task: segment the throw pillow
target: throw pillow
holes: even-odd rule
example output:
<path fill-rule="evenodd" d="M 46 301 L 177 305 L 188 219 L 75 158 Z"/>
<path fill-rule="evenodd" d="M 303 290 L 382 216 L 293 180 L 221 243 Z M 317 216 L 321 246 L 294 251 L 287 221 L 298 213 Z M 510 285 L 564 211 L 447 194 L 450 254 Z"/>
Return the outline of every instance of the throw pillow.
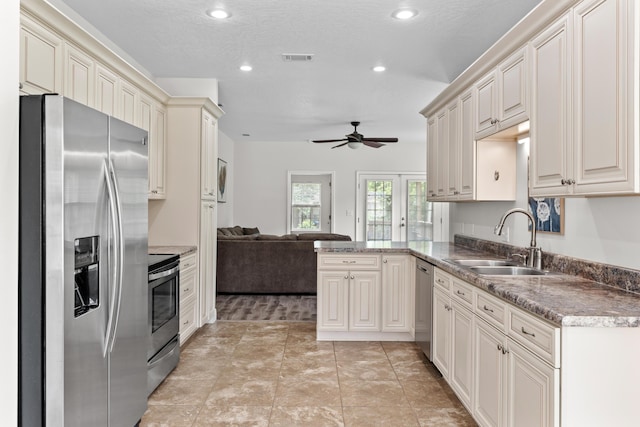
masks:
<path fill-rule="evenodd" d="M 260 233 L 258 228 L 257 227 L 251 228 L 246 228 L 244 227 L 242 228 L 244 236 L 245 235 L 251 235 L 258 234 Z"/>

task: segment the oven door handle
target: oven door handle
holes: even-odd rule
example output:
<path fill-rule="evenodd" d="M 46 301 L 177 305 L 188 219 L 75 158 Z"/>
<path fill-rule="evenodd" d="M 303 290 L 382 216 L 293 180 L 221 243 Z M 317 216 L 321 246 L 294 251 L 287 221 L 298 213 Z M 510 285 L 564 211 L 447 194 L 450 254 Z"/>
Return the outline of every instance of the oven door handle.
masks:
<path fill-rule="evenodd" d="M 148 370 L 161 362 L 166 358 L 172 356 L 179 347 L 179 336 L 176 336 L 172 341 L 174 345 L 166 345 L 157 355 L 153 357 L 153 359 L 148 362 Z"/>
<path fill-rule="evenodd" d="M 149 280 L 150 281 L 158 279 L 172 275 L 178 272 L 179 270 L 179 266 L 177 266 L 173 268 L 172 269 L 156 273 L 149 274 L 148 278 Z"/>

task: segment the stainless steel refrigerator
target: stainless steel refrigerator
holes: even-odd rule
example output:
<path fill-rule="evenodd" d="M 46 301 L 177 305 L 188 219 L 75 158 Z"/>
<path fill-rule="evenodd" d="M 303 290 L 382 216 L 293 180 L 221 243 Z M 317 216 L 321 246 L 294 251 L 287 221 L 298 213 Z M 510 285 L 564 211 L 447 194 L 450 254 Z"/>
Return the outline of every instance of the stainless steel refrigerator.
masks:
<path fill-rule="evenodd" d="M 20 102 L 20 218 L 19 317 L 19 417 L 21 426 L 133 426 L 140 420 L 147 407 L 147 285 L 148 244 L 147 175 L 148 159 L 147 132 L 58 95 L 22 96 Z"/>

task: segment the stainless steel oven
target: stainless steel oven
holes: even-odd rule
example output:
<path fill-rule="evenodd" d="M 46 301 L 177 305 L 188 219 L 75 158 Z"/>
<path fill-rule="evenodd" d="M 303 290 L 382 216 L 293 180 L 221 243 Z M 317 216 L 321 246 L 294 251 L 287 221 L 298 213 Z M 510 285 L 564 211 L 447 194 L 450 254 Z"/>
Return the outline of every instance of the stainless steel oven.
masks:
<path fill-rule="evenodd" d="M 148 393 L 151 394 L 155 389 L 177 365 L 180 353 L 179 342 L 179 255 L 149 255 L 148 316 L 149 342 L 147 354 L 148 364 Z"/>

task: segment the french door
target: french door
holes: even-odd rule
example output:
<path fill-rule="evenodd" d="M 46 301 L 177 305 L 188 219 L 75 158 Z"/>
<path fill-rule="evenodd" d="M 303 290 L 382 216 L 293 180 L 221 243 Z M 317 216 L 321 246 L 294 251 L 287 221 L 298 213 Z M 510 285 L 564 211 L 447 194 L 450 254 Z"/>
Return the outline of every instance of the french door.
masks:
<path fill-rule="evenodd" d="M 403 241 L 433 240 L 433 215 L 432 204 L 427 199 L 426 180 L 424 174 L 405 173 L 401 174 L 383 173 L 358 173 L 358 197 L 356 221 L 356 241 Z"/>

